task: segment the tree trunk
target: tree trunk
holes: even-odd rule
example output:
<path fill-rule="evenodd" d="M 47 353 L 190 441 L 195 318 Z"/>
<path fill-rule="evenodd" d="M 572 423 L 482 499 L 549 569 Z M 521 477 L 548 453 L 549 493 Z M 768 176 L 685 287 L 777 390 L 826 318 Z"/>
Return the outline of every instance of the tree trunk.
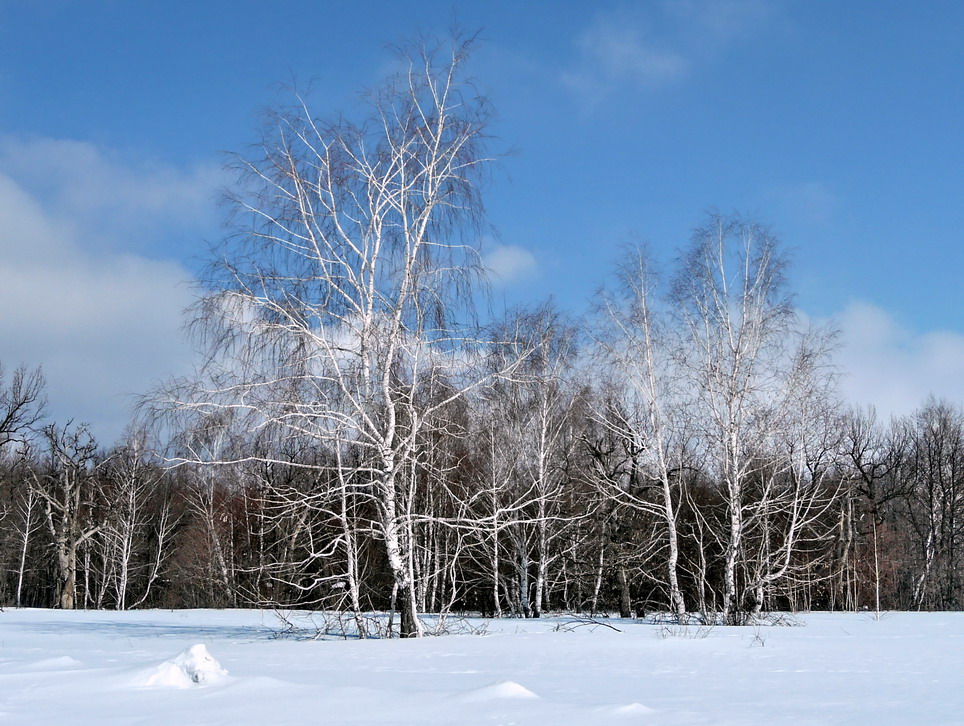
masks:
<path fill-rule="evenodd" d="M 632 618 L 632 613 L 630 587 L 624 566 L 620 565 L 617 569 L 617 579 L 620 591 L 620 618 Z"/>
<path fill-rule="evenodd" d="M 664 507 L 663 508 L 667 530 L 668 553 L 667 562 L 667 575 L 670 592 L 670 608 L 679 621 L 686 617 L 686 609 L 684 599 L 679 585 L 678 572 L 679 549 L 675 510 L 673 503 L 669 480 L 664 477 L 663 486 Z"/>
<path fill-rule="evenodd" d="M 75 609 L 77 564 L 77 546 L 63 545 L 58 557 L 61 571 L 61 584 L 59 598 L 59 609 L 70 610 Z"/>
<path fill-rule="evenodd" d="M 724 576 L 724 604 L 723 611 L 725 620 L 729 624 L 737 624 L 737 611 L 740 605 L 737 588 L 736 568 L 742 537 L 742 528 L 741 505 L 737 496 L 731 492 L 730 499 L 730 531 L 726 550 Z"/>

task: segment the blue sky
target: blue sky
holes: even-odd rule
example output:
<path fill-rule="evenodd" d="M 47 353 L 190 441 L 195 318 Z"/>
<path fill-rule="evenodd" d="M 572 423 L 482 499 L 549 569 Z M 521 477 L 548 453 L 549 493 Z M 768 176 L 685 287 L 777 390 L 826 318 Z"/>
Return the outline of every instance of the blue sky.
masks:
<path fill-rule="evenodd" d="M 960 277 L 964 264 L 964 4 L 798 0 L 691 0 L 626 3 L 162 2 L 0 0 L 0 228 L 0 305 L 0 362 L 43 364 L 49 376 L 53 415 L 91 421 L 106 440 L 120 433 L 127 399 L 167 373 L 186 370 L 191 356 L 178 337 L 179 311 L 191 300 L 189 281 L 208 240 L 219 235 L 218 187 L 230 181 L 220 169 L 224 151 L 240 151 L 254 139 L 262 110 L 285 100 L 284 83 L 313 87 L 313 108 L 321 114 L 357 108 L 357 91 L 375 83 L 390 61 L 384 44 L 418 33 L 443 35 L 453 20 L 482 34 L 471 68 L 498 111 L 494 148 L 514 152 L 502 161 L 485 196 L 498 237 L 486 241 L 490 262 L 504 274 L 496 292 L 513 303 L 552 297 L 575 311 L 581 311 L 628 239 L 639 236 L 668 262 L 709 207 L 743 212 L 771 224 L 794 256 L 792 280 L 800 309 L 809 316 L 834 319 L 844 332 L 845 393 L 857 402 L 875 401 L 883 412 L 907 412 L 930 391 L 964 402 L 964 323 Z"/>

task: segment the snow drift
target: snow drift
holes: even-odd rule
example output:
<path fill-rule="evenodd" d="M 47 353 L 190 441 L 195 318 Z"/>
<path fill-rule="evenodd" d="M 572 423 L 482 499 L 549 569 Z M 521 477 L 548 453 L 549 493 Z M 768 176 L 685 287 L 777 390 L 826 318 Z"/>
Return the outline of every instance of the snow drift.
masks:
<path fill-rule="evenodd" d="M 152 687 L 164 687 L 187 688 L 197 685 L 214 683 L 227 676 L 227 672 L 209 652 L 204 644 L 196 644 L 186 649 L 173 658 L 162 663 L 148 672 L 142 685 Z"/>
<path fill-rule="evenodd" d="M 536 694 L 524 686 L 514 681 L 502 681 L 481 688 L 470 691 L 462 695 L 462 701 L 470 703 L 501 699 L 535 699 L 539 698 Z"/>

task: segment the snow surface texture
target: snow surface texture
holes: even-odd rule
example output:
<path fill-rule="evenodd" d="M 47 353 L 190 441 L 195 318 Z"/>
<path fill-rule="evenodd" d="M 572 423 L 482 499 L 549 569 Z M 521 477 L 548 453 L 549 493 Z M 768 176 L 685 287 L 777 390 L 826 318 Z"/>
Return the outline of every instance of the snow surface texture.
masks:
<path fill-rule="evenodd" d="M 494 621 L 487 636 L 465 635 L 410 641 L 313 641 L 276 638 L 281 627 L 271 611 L 152 611 L 121 613 L 8 610 L 0 613 L 0 723 L 36 726 L 150 724 L 164 725 L 291 724 L 489 724 L 555 726 L 607 724 L 836 724 L 899 725 L 964 724 L 964 613 L 886 614 L 879 622 L 864 614 L 809 614 L 803 627 L 718 628 L 688 631 L 640 622 L 611 620 L 622 632 L 603 628 L 554 631 L 560 619 Z"/>

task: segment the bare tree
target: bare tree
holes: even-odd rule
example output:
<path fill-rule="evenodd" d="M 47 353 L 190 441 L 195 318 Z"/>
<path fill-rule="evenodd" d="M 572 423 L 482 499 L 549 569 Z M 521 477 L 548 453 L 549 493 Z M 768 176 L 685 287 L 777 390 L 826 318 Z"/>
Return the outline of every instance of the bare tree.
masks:
<path fill-rule="evenodd" d="M 679 619 L 686 615 L 686 606 L 679 580 L 679 536 L 677 524 L 677 507 L 681 496 L 679 492 L 685 460 L 687 434 L 683 399 L 680 394 L 678 367 L 674 365 L 673 354 L 677 351 L 678 341 L 662 319 L 655 290 L 656 280 L 646 251 L 632 246 L 618 269 L 616 289 L 601 293 L 599 305 L 603 317 L 604 333 L 596 336 L 604 357 L 603 366 L 623 404 L 617 410 L 611 407 L 598 418 L 602 424 L 613 429 L 614 434 L 626 444 L 628 467 L 617 480 L 602 470 L 598 479 L 615 497 L 632 507 L 658 516 L 664 524 L 666 548 L 665 569 L 670 609 Z M 654 488 L 659 492 L 655 501 L 651 495 Z"/>
<path fill-rule="evenodd" d="M 529 562 L 533 563 L 532 597 L 525 592 L 523 598 L 528 616 L 540 617 L 546 600 L 550 569 L 561 552 L 555 542 L 566 535 L 579 515 L 566 507 L 566 489 L 569 482 L 563 466 L 577 442 L 571 417 L 579 394 L 567 380 L 575 353 L 575 331 L 548 307 L 525 321 L 524 337 L 517 355 L 526 358 L 526 365 L 517 369 L 507 385 L 514 389 L 514 401 L 519 410 L 521 427 L 516 433 L 516 445 L 522 448 L 522 461 L 516 471 L 520 478 L 516 501 L 524 506 L 516 526 L 511 529 L 517 540 L 517 563 L 520 579 L 520 592 L 527 591 Z"/>
<path fill-rule="evenodd" d="M 746 505 L 746 537 L 753 538 L 752 556 L 747 558 L 747 588 L 752 594 L 751 612 L 758 613 L 764 607 L 767 591 L 782 581 L 803 581 L 812 587 L 818 579 L 814 571 L 818 564 L 829 558 L 831 551 L 826 545 L 833 539 L 835 523 L 829 513 L 836 505 L 842 490 L 842 480 L 839 474 L 842 422 L 836 398 L 836 374 L 829 357 L 835 337 L 826 330 L 810 330 L 800 337 L 784 371 L 782 398 L 776 401 L 765 424 L 769 434 L 765 453 L 767 462 L 755 475 L 755 490 Z"/>
<path fill-rule="evenodd" d="M 39 367 L 31 370 L 24 366 L 18 367 L 11 376 L 9 386 L 4 384 L 5 378 L 3 365 L 0 363 L 0 452 L 7 445 L 19 440 L 41 420 L 46 403 L 45 391 L 45 379 Z"/>
<path fill-rule="evenodd" d="M 37 425 L 41 421 L 46 403 L 45 388 L 45 379 L 39 367 L 31 370 L 22 365 L 14 371 L 7 386 L 4 368 L 0 362 L 0 456 L 10 444 L 26 444 Z M 0 511 L 0 521 L 7 527 L 12 526 L 5 521 L 12 515 L 12 525 L 18 536 L 17 544 L 19 552 L 14 600 L 17 607 L 21 605 L 24 580 L 27 568 L 27 557 L 31 539 L 38 524 L 37 516 L 38 496 L 32 487 L 15 486 L 13 512 Z M 19 485 L 30 468 L 27 463 L 29 446 L 21 454 L 15 473 Z"/>
<path fill-rule="evenodd" d="M 13 526 L 16 530 L 18 550 L 17 573 L 14 601 L 17 608 L 22 606 L 23 585 L 27 571 L 29 551 L 37 529 L 42 526 L 39 509 L 41 501 L 36 488 L 29 486 L 22 486 L 17 488 L 19 495 L 15 502 L 15 512 L 17 516 Z M 18 474 L 25 479 L 29 478 L 27 456 L 22 458 L 18 470 Z"/>
<path fill-rule="evenodd" d="M 485 554 L 481 557 L 490 580 L 492 612 L 501 614 L 503 602 L 509 602 L 513 611 L 526 617 L 540 617 L 550 591 L 551 571 L 561 554 L 559 544 L 579 517 L 567 504 L 571 479 L 564 467 L 578 443 L 573 413 L 581 394 L 570 378 L 576 354 L 576 329 L 549 305 L 538 310 L 511 314 L 494 338 L 514 341 L 509 345 L 494 347 L 488 362 L 492 375 L 488 385 L 474 398 L 476 437 L 475 455 L 480 462 L 462 529 L 469 532 Z M 498 374 L 513 367 L 512 375 Z"/>
<path fill-rule="evenodd" d="M 46 427 L 43 432 L 47 449 L 47 460 L 31 474 L 31 485 L 43 504 L 47 525 L 53 540 L 58 576 L 58 606 L 63 609 L 74 609 L 77 593 L 78 555 L 81 546 L 101 530 L 102 525 L 93 513 L 96 507 L 95 469 L 99 464 L 96 442 L 84 426 L 72 427 L 68 424 L 62 428 L 54 425 Z"/>
<path fill-rule="evenodd" d="M 904 518 L 915 534 L 918 566 L 913 589 L 913 604 L 914 608 L 956 609 L 961 606 L 961 542 L 964 537 L 964 411 L 932 398 L 908 420 L 908 449 L 902 473 L 911 489 Z"/>
<path fill-rule="evenodd" d="M 747 578 L 740 579 L 741 566 L 745 561 L 744 543 L 751 514 L 749 497 L 751 482 L 771 482 L 777 471 L 785 471 L 789 462 L 777 463 L 768 454 L 774 437 L 785 423 L 787 407 L 794 399 L 795 386 L 816 385 L 808 378 L 800 382 L 793 379 L 796 361 L 818 359 L 823 348 L 817 335 L 809 346 L 801 336 L 784 277 L 785 262 L 775 237 L 764 226 L 744 220 L 713 214 L 705 225 L 697 229 L 675 281 L 673 298 L 684 339 L 680 362 L 688 377 L 709 470 L 721 483 L 727 509 L 725 544 L 723 611 L 727 621 L 735 622 L 742 605 Z"/>
<path fill-rule="evenodd" d="M 473 301 L 469 291 L 478 257 L 474 246 L 482 216 L 479 185 L 487 158 L 484 151 L 488 105 L 464 75 L 470 42 L 455 41 L 449 45 L 400 54 L 401 71 L 366 97 L 371 113 L 362 123 L 327 123 L 312 116 L 305 103 L 273 117 L 257 158 L 238 159 L 244 185 L 232 200 L 240 222 L 247 222 L 222 251 L 210 281 L 211 290 L 198 305 L 196 327 L 211 353 L 204 381 L 168 393 L 168 404 L 198 425 L 229 410 L 246 431 L 261 431 L 277 442 L 303 440 L 324 451 L 334 475 L 325 478 L 333 487 L 364 488 L 377 508 L 375 522 L 401 615 L 401 635 L 416 636 L 422 632 L 413 580 L 409 518 L 413 505 L 406 476 L 423 434 L 441 410 L 480 382 L 471 369 L 478 343 L 467 333 Z M 255 456 L 282 465 L 303 465 L 275 455 Z"/>
<path fill-rule="evenodd" d="M 170 544 L 177 521 L 171 500 L 162 491 L 164 470 L 151 461 L 145 432 L 141 430 L 129 433 L 127 443 L 111 452 L 103 475 L 105 494 L 108 498 L 106 518 L 97 537 L 100 541 L 107 585 L 113 590 L 115 607 L 119 610 L 134 608 L 145 602 L 161 574 L 162 567 L 170 552 Z"/>

